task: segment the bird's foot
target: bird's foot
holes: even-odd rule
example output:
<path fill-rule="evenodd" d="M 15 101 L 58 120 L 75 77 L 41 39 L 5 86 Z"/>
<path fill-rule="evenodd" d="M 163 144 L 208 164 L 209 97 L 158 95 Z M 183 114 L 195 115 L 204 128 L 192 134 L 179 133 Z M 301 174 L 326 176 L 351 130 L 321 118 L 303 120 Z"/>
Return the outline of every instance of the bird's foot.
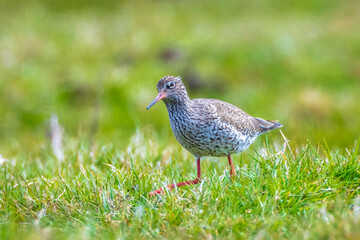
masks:
<path fill-rule="evenodd" d="M 181 182 L 176 184 L 172 184 L 167 186 L 170 190 L 174 189 L 175 187 L 179 187 L 187 185 L 192 185 L 197 184 L 201 182 L 201 180 L 199 177 L 195 179 L 190 181 Z M 161 194 L 165 193 L 163 188 L 159 188 L 159 189 L 153 191 L 149 193 L 149 197 L 155 196 Z"/>
<path fill-rule="evenodd" d="M 165 193 L 164 192 L 163 188 L 159 188 L 159 189 L 153 191 L 149 193 L 149 197 L 155 196 L 161 194 Z"/>

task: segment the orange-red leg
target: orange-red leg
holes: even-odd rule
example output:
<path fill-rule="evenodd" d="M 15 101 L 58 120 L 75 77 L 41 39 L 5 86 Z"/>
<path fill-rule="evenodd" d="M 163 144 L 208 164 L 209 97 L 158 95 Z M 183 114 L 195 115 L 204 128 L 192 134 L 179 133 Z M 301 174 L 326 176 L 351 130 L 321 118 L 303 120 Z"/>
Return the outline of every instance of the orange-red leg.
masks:
<path fill-rule="evenodd" d="M 171 184 L 167 186 L 170 190 L 176 187 L 179 187 L 187 185 L 192 185 L 200 183 L 201 179 L 201 173 L 200 158 L 197 158 L 197 178 L 193 180 L 189 181 L 182 182 L 175 184 Z M 158 188 L 160 189 L 155 190 L 151 192 L 150 191 L 149 197 L 154 196 L 164 192 L 163 188 Z"/>
<path fill-rule="evenodd" d="M 236 175 L 232 161 L 230 153 L 227 157 L 229 162 L 229 164 L 231 168 L 230 175 L 231 177 L 236 176 Z"/>

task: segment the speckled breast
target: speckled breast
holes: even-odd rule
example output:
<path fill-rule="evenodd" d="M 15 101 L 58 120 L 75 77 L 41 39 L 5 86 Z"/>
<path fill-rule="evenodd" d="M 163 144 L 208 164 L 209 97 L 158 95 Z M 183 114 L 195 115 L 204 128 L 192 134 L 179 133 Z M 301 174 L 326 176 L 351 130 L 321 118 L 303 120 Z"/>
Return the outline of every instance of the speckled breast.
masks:
<path fill-rule="evenodd" d="M 179 143 L 196 157 L 209 156 L 213 156 L 218 157 L 241 152 L 247 149 L 255 140 L 257 136 L 251 136 L 250 134 L 242 133 L 229 124 L 222 122 L 217 118 L 212 118 L 210 117 L 203 119 L 199 116 L 191 114 L 186 114 L 179 111 L 174 112 L 170 110 L 169 113 L 170 124 L 174 135 Z"/>

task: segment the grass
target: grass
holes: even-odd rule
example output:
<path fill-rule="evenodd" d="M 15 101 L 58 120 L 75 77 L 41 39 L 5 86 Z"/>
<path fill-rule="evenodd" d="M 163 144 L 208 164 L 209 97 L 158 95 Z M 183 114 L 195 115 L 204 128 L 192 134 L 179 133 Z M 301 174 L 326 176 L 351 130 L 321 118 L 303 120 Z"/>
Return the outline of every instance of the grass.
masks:
<path fill-rule="evenodd" d="M 192 156 L 176 144 L 159 145 L 156 138 L 145 131 L 139 131 L 132 138 L 128 148 L 121 150 L 111 145 L 104 145 L 90 151 L 80 142 L 69 142 L 65 147 L 66 156 L 64 162 L 59 162 L 50 150 L 31 157 L 18 156 L 3 163 L 1 172 L 0 239 L 66 239 L 83 238 L 87 239 L 152 238 L 210 238 L 299 239 L 307 238 L 312 239 L 358 239 L 360 235 L 360 173 L 359 140 L 352 149 L 335 151 L 328 149 L 326 144 L 316 146 L 309 143 L 300 149 L 290 145 L 274 144 L 265 137 L 259 147 L 235 157 L 237 177 L 230 181 L 226 159 L 204 158 L 202 162 L 203 181 L 200 185 L 180 188 L 158 197 L 148 198 L 148 192 L 169 183 L 195 178 L 195 161 Z"/>

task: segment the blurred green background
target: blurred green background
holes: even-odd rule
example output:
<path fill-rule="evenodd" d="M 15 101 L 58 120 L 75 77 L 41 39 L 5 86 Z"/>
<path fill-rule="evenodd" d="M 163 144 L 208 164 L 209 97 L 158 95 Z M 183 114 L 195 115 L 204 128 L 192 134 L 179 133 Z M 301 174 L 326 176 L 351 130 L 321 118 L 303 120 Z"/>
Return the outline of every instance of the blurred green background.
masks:
<path fill-rule="evenodd" d="M 0 152 L 10 152 L 14 149 L 38 149 L 47 143 L 46 134 L 51 114 L 56 113 L 64 129 L 66 138 L 77 138 L 92 139 L 99 143 L 115 142 L 124 146 L 137 129 L 147 129 L 163 141 L 173 140 L 165 107 L 162 103 L 147 111 L 146 107 L 156 95 L 156 82 L 165 75 L 181 75 L 191 98 L 201 97 L 221 99 L 232 103 L 252 115 L 268 119 L 277 119 L 284 125 L 283 133 L 295 143 L 305 144 L 308 138 L 313 142 L 320 142 L 324 139 L 332 146 L 351 146 L 360 134 L 360 1 L 311 0 L 285 1 L 144 1 L 85 1 L 17 0 L 0 2 Z"/>

